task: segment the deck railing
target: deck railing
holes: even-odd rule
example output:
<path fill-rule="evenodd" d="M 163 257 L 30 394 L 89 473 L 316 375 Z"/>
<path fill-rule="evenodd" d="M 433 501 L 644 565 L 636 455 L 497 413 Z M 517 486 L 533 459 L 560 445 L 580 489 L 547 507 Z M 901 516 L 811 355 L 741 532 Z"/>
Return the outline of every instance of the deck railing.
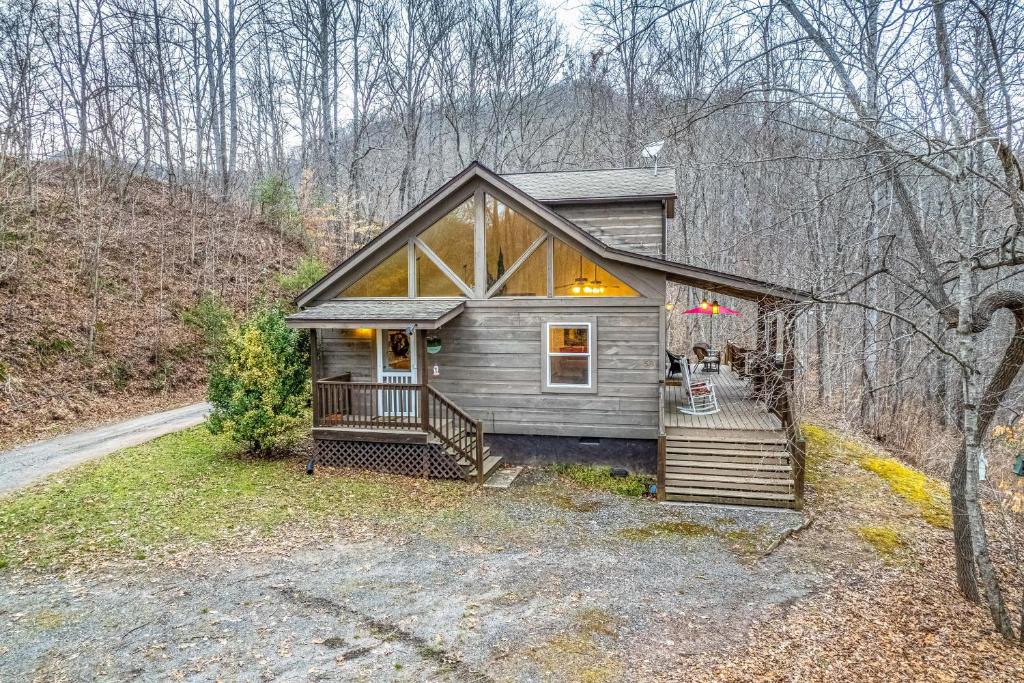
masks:
<path fill-rule="evenodd" d="M 417 384 L 398 384 L 342 381 L 331 379 L 317 381 L 316 386 L 317 397 L 314 427 L 330 427 L 341 426 L 355 428 L 368 428 L 388 430 L 420 429 L 421 421 L 416 407 L 419 405 L 422 386 Z"/>
<path fill-rule="evenodd" d="M 314 388 L 314 427 L 340 427 L 356 429 L 391 430 L 420 430 L 432 434 L 460 458 L 464 458 L 476 468 L 478 482 L 483 483 L 484 459 L 483 425 L 434 388 L 423 384 L 400 384 L 369 382 L 351 382 L 351 374 L 316 381 Z"/>

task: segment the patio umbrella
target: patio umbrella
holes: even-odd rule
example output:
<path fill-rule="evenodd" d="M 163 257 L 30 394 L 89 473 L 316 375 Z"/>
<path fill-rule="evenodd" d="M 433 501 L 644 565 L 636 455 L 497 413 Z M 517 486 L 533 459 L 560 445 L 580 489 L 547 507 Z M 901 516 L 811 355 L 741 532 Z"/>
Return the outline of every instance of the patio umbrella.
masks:
<path fill-rule="evenodd" d="M 687 310 L 682 313 L 692 315 L 710 315 L 710 320 L 709 343 L 714 347 L 713 336 L 713 326 L 714 316 L 719 315 L 740 315 L 738 311 L 722 306 L 715 300 L 709 302 L 705 299 L 696 307 Z"/>

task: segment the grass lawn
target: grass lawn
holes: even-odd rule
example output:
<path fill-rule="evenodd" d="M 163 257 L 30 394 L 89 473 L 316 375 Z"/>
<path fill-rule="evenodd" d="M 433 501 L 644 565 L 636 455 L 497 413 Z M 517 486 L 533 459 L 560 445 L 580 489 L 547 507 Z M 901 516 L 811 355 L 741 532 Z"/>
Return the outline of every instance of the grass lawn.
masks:
<path fill-rule="evenodd" d="M 473 489 L 457 482 L 426 481 L 358 472 L 340 476 L 307 476 L 302 455 L 273 460 L 255 460 L 244 457 L 236 446 L 223 437 L 214 436 L 201 426 L 130 448 L 60 474 L 28 490 L 0 498 L 0 567 L 17 566 L 61 568 L 109 559 L 144 559 L 171 547 L 206 542 L 226 541 L 241 536 L 270 535 L 287 523 L 316 524 L 339 519 L 386 523 L 437 509 L 459 505 Z"/>

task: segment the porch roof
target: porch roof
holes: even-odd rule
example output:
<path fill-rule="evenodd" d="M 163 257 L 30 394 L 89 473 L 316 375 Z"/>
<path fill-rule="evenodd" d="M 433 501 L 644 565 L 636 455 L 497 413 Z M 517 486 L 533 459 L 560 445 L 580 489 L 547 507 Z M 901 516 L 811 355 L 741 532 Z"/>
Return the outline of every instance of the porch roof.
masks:
<path fill-rule="evenodd" d="M 465 305 L 465 299 L 417 298 L 382 298 L 378 299 L 336 299 L 303 310 L 286 317 L 287 324 L 294 328 L 399 328 L 413 326 L 419 329 L 437 329 L 461 313 Z"/>

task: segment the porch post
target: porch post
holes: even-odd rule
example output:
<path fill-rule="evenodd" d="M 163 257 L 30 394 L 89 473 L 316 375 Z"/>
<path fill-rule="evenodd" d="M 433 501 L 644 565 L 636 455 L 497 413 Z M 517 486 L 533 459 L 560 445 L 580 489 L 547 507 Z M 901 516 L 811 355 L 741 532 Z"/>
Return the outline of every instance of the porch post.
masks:
<path fill-rule="evenodd" d="M 763 301 L 758 301 L 756 319 L 756 352 L 752 356 L 753 363 L 752 372 L 752 388 L 755 396 L 759 397 L 763 391 L 765 380 L 767 345 L 767 323 L 766 319 L 767 313 Z"/>
<path fill-rule="evenodd" d="M 770 360 L 774 363 L 774 356 L 779 350 L 779 327 L 778 323 L 779 313 L 776 308 L 772 313 L 768 325 L 768 346 L 767 351 L 771 357 Z"/>
<path fill-rule="evenodd" d="M 320 400 L 317 382 L 320 377 L 320 372 L 318 334 L 315 328 L 309 329 L 310 347 L 311 396 L 312 418 L 314 427 L 320 426 L 321 419 L 320 410 Z"/>
<path fill-rule="evenodd" d="M 426 331 L 418 329 L 414 331 L 417 336 L 417 364 L 419 368 L 419 410 L 422 430 L 429 432 L 430 427 L 428 386 L 428 372 L 426 356 Z"/>
<path fill-rule="evenodd" d="M 783 360 L 782 379 L 783 385 L 781 393 L 782 399 L 781 413 L 780 417 L 787 436 L 787 443 L 791 456 L 794 485 L 794 496 L 797 509 L 801 509 L 804 497 L 805 463 L 806 453 L 805 444 L 800 432 L 793 401 L 793 389 L 795 377 L 795 351 L 794 346 L 795 312 L 790 307 L 781 312 L 783 316 L 782 345 Z"/>

